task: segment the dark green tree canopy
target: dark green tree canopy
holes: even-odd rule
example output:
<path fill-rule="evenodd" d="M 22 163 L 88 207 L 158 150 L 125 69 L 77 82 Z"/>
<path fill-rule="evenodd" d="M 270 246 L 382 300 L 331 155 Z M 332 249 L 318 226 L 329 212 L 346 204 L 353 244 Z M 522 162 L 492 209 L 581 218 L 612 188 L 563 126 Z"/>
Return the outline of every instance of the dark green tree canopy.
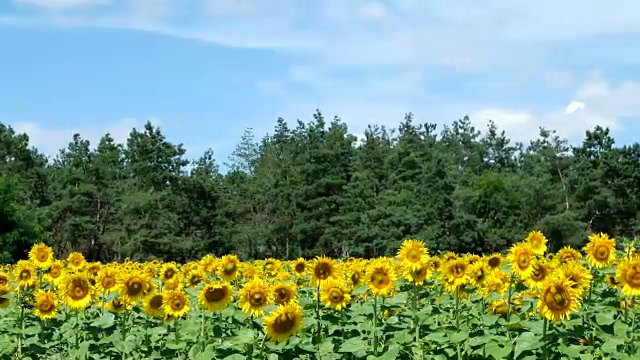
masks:
<path fill-rule="evenodd" d="M 221 172 L 211 149 L 190 162 L 182 145 L 170 142 L 159 128 L 147 123 L 143 129 L 133 129 L 126 143 L 118 145 L 108 133 L 95 145 L 76 133 L 54 159 L 48 159 L 29 145 L 28 134 L 16 134 L 11 127 L 0 124 L 0 262 L 9 262 L 25 257 L 31 245 L 42 240 L 52 245 L 58 256 L 65 256 L 71 251 L 83 251 L 90 260 L 108 261 L 161 259 L 183 261 L 200 257 L 206 253 L 221 254 L 233 252 L 245 259 L 266 257 L 291 258 L 324 255 L 338 257 L 391 255 L 404 238 L 423 239 L 433 252 L 448 251 L 479 253 L 502 251 L 536 228 L 548 235 L 552 251 L 568 244 L 580 246 L 589 232 L 606 232 L 618 237 L 635 237 L 640 229 L 640 144 L 617 146 L 608 129 L 599 126 L 585 133 L 583 143 L 572 145 L 549 129 L 541 129 L 538 137 L 526 144 L 512 142 L 492 121 L 483 129 L 474 129 L 468 116 L 441 128 L 431 123 L 419 123 L 409 112 L 394 130 L 371 124 L 360 139 L 350 133 L 346 124 L 339 118 L 328 120 L 317 110 L 310 122 L 277 120 L 273 133 L 258 139 L 250 128 L 246 131 L 225 167 L 229 170 Z"/>

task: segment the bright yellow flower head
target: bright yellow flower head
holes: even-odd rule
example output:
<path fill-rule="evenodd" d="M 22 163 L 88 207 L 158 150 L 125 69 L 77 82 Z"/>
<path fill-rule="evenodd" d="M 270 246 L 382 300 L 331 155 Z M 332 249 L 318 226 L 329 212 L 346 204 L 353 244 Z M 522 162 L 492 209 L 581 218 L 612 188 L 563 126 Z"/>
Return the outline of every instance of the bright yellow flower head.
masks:
<path fill-rule="evenodd" d="M 423 242 L 416 240 L 405 240 L 402 244 L 399 250 L 397 255 L 400 266 L 404 269 L 408 269 L 410 272 L 420 270 L 422 263 L 427 263 L 429 258 L 428 250 L 425 246 Z"/>
<path fill-rule="evenodd" d="M 403 275 L 406 280 L 417 285 L 421 285 L 428 279 L 433 275 L 433 271 L 431 261 L 420 263 L 419 268 L 403 268 Z"/>
<path fill-rule="evenodd" d="M 56 314 L 58 310 L 58 300 L 54 294 L 48 291 L 38 290 L 35 294 L 35 303 L 33 311 L 35 316 L 43 320 L 47 320 L 53 318 Z"/>
<path fill-rule="evenodd" d="M 547 244 L 548 240 L 542 232 L 538 231 L 531 231 L 528 235 L 525 241 L 529 244 L 535 255 L 542 255 L 546 252 L 547 248 Z"/>
<path fill-rule="evenodd" d="M 143 303 L 143 309 L 147 316 L 154 318 L 161 318 L 165 316 L 163 305 L 163 294 L 156 292 L 152 292 L 145 297 Z"/>
<path fill-rule="evenodd" d="M 462 287 L 470 283 L 470 279 L 468 269 L 469 266 L 467 262 L 464 258 L 455 258 L 452 260 L 446 261 L 442 266 L 442 270 L 440 274 L 440 280 L 444 287 L 448 292 L 455 293 Z"/>
<path fill-rule="evenodd" d="M 299 258 L 293 262 L 293 266 L 292 266 L 294 273 L 298 276 L 303 276 L 305 275 L 307 271 L 307 267 L 306 260 L 303 258 Z"/>
<path fill-rule="evenodd" d="M 510 264 L 512 270 L 520 279 L 524 279 L 529 278 L 533 270 L 532 264 L 534 259 L 534 251 L 528 242 L 521 242 L 513 245 L 508 255 L 507 259 Z"/>
<path fill-rule="evenodd" d="M 265 317 L 264 322 L 264 326 L 267 337 L 273 341 L 278 342 L 286 341 L 287 340 L 296 334 L 302 329 L 303 323 L 302 310 L 298 304 L 294 302 L 292 302 L 285 305 L 279 305 L 270 315 Z"/>
<path fill-rule="evenodd" d="M 532 267 L 533 269 L 529 277 L 525 279 L 525 283 L 533 290 L 539 290 L 541 286 L 543 286 L 544 282 L 547 277 L 551 273 L 552 269 L 549 263 L 548 263 L 543 260 L 535 259 L 532 263 Z"/>
<path fill-rule="evenodd" d="M 323 304 L 328 307 L 331 307 L 337 310 L 342 310 L 351 302 L 351 295 L 349 287 L 344 281 L 335 278 L 331 278 L 321 283 L 320 295 L 320 299 Z"/>
<path fill-rule="evenodd" d="M 239 267 L 240 261 L 236 255 L 225 255 L 220 260 L 217 273 L 220 278 L 226 281 L 231 281 L 236 278 L 239 272 Z"/>
<path fill-rule="evenodd" d="M 149 291 L 151 279 L 144 273 L 139 271 L 130 271 L 128 272 L 121 272 L 118 281 L 118 289 L 119 293 L 123 298 L 125 303 L 134 303 L 143 298 Z"/>
<path fill-rule="evenodd" d="M 365 281 L 369 288 L 369 289 L 374 296 L 389 296 L 395 288 L 396 280 L 397 279 L 392 262 L 386 258 L 379 258 L 370 262 L 367 266 L 365 277 Z"/>
<path fill-rule="evenodd" d="M 239 290 L 239 305 L 244 313 L 252 317 L 260 317 L 263 313 L 263 308 L 268 305 L 273 303 L 273 293 L 267 283 L 259 279 L 255 279 L 243 285 L 245 286 Z"/>
<path fill-rule="evenodd" d="M 165 315 L 165 317 L 180 318 L 187 314 L 190 309 L 190 300 L 188 295 L 184 291 L 178 290 L 171 290 L 163 293 L 162 305 Z"/>
<path fill-rule="evenodd" d="M 577 262 L 569 262 L 564 264 L 558 269 L 560 274 L 566 278 L 571 281 L 572 285 L 571 285 L 575 292 L 578 297 L 582 297 L 586 292 L 591 284 L 592 276 L 589 270 L 581 264 Z"/>
<path fill-rule="evenodd" d="M 274 304 L 278 305 L 282 305 L 286 304 L 291 301 L 297 301 L 297 289 L 294 284 L 286 283 L 277 283 L 272 285 L 272 289 L 274 296 Z"/>
<path fill-rule="evenodd" d="M 109 294 L 117 289 L 117 279 L 118 273 L 114 267 L 104 266 L 99 272 L 97 277 L 95 286 L 97 291 L 103 294 Z"/>
<path fill-rule="evenodd" d="M 215 312 L 226 309 L 233 298 L 233 288 L 227 282 L 212 282 L 205 285 L 199 293 L 198 296 L 198 302 L 201 308 L 208 311 Z"/>
<path fill-rule="evenodd" d="M 625 259 L 619 263 L 616 272 L 616 280 L 620 285 L 623 294 L 627 296 L 640 296 L 640 258 L 633 257 L 635 258 Z"/>
<path fill-rule="evenodd" d="M 582 256 L 579 251 L 568 246 L 565 246 L 556 253 L 555 258 L 558 262 L 562 264 L 575 261 L 581 258 Z"/>
<path fill-rule="evenodd" d="M 67 259 L 67 263 L 69 267 L 70 268 L 74 270 L 81 270 L 86 265 L 86 261 L 82 253 L 78 252 L 74 252 L 70 253 Z"/>
<path fill-rule="evenodd" d="M 494 253 L 486 258 L 486 262 L 489 267 L 493 270 L 500 269 L 501 265 L 502 265 L 503 259 L 502 255 L 498 253 Z"/>
<path fill-rule="evenodd" d="M 4 272 L 0 271 L 0 287 L 8 287 L 10 284 L 10 279 L 9 274 L 8 274 Z"/>
<path fill-rule="evenodd" d="M 2 309 L 8 307 L 11 303 L 11 292 L 9 286 L 0 286 L 0 309 Z"/>
<path fill-rule="evenodd" d="M 121 313 L 125 311 L 130 310 L 133 308 L 132 304 L 127 302 L 126 301 L 122 296 L 119 295 L 104 303 L 103 302 L 103 307 L 109 311 L 113 313 Z"/>
<path fill-rule="evenodd" d="M 477 288 L 481 287 L 488 277 L 491 272 L 490 268 L 485 261 L 479 260 L 469 265 L 467 269 L 469 277 L 470 283 L 473 287 Z"/>
<path fill-rule="evenodd" d="M 541 288 L 538 303 L 538 311 L 542 317 L 552 321 L 557 322 L 568 319 L 571 314 L 579 310 L 580 306 L 580 302 L 579 297 L 573 287 L 573 283 L 569 280 L 562 276 L 555 276 L 553 275 L 548 277 L 544 284 Z"/>
<path fill-rule="evenodd" d="M 49 267 L 54 259 L 53 256 L 53 252 L 51 248 L 43 243 L 39 243 L 34 245 L 31 249 L 29 253 L 29 259 L 36 267 L 41 268 L 45 268 Z"/>
<path fill-rule="evenodd" d="M 64 274 L 59 287 L 60 297 L 69 308 L 79 310 L 86 308 L 91 304 L 93 292 L 94 291 L 87 274 L 83 272 L 69 272 Z"/>
<path fill-rule="evenodd" d="M 14 276 L 16 280 L 21 288 L 30 287 L 34 286 L 36 282 L 36 270 L 34 265 L 30 261 L 24 260 L 20 260 L 16 265 L 14 271 Z"/>
<path fill-rule="evenodd" d="M 202 268 L 193 268 L 189 270 L 188 270 L 185 276 L 185 279 L 188 287 L 197 287 L 204 280 L 205 274 Z"/>
<path fill-rule="evenodd" d="M 313 282 L 316 286 L 322 282 L 333 276 L 337 273 L 336 264 L 334 260 L 326 257 L 318 257 L 313 261 L 311 275 Z"/>
<path fill-rule="evenodd" d="M 171 262 L 168 262 L 163 264 L 160 270 L 160 280 L 164 283 L 165 283 L 173 279 L 174 279 L 174 277 L 178 276 L 179 272 L 178 268 L 175 263 Z"/>
<path fill-rule="evenodd" d="M 588 263 L 593 267 L 600 269 L 609 266 L 615 258 L 615 239 L 610 238 L 607 234 L 602 233 L 598 234 L 593 234 L 589 236 L 589 241 L 583 250 L 585 251 Z"/>

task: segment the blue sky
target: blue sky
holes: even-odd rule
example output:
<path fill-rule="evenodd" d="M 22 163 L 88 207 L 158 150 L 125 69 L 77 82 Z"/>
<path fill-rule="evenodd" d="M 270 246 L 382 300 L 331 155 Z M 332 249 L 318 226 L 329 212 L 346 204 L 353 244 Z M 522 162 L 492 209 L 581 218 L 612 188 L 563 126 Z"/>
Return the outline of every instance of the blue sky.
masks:
<path fill-rule="evenodd" d="M 220 162 L 225 161 L 247 127 L 252 127 L 259 136 L 271 130 L 277 118 L 309 120 L 317 107 L 329 118 L 339 115 L 357 135 L 371 122 L 394 127 L 409 110 L 421 121 L 448 123 L 467 114 L 481 128 L 491 118 L 514 139 L 526 140 L 536 136 L 538 126 L 553 128 L 572 141 L 580 141 L 585 130 L 597 124 L 610 127 L 620 143 L 636 142 L 640 127 L 640 3 L 628 0 L 583 2 L 575 0 L 553 1 L 462 1 L 390 0 L 383 1 L 353 0 L 0 0 L 0 121 L 29 134 L 35 146 L 50 155 L 66 145 L 76 131 L 94 142 L 107 131 L 123 141 L 132 127 L 140 127 L 147 119 L 159 125 L 170 141 L 185 143 L 189 157 L 198 157 L 206 148 L 213 148 Z M 574 100 L 585 106 L 568 115 L 566 108 Z"/>

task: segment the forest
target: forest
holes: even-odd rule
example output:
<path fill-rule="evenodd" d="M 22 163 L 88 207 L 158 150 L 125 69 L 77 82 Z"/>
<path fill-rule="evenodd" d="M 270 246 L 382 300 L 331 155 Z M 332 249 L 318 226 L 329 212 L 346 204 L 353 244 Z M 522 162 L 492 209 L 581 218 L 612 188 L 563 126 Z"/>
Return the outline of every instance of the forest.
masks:
<path fill-rule="evenodd" d="M 433 254 L 447 251 L 482 254 L 504 251 L 534 228 L 548 236 L 550 252 L 567 245 L 581 246 L 591 232 L 605 232 L 618 238 L 635 237 L 640 226 L 640 144 L 616 146 L 608 128 L 596 127 L 586 132 L 581 143 L 571 144 L 551 129 L 541 129 L 528 144 L 512 141 L 490 121 L 485 129 L 474 128 L 468 116 L 444 126 L 418 122 L 410 112 L 394 129 L 370 125 L 360 139 L 354 136 L 340 118 L 327 119 L 317 110 L 310 122 L 278 120 L 272 132 L 260 139 L 248 128 L 222 171 L 211 150 L 190 161 L 182 144 L 173 143 L 156 127 L 149 123 L 140 129 L 133 129 L 125 143 L 119 145 L 108 133 L 95 145 L 76 133 L 55 158 L 48 157 L 29 144 L 29 135 L 16 133 L 10 126 L 0 124 L 0 264 L 24 259 L 33 243 L 46 242 L 60 259 L 73 251 L 83 252 L 89 261 L 157 260 L 185 262 L 210 253 L 218 255 L 232 253 L 245 260 L 264 258 L 294 259 L 325 255 L 338 258 L 392 255 L 404 239 L 422 239 Z"/>

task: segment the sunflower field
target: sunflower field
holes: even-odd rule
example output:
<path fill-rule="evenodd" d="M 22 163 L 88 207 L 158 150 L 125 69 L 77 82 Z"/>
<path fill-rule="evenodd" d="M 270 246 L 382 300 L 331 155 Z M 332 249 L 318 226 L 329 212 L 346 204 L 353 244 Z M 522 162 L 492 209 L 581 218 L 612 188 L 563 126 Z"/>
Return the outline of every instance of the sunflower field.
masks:
<path fill-rule="evenodd" d="M 549 254 L 544 234 L 534 231 L 504 254 L 483 256 L 448 253 L 432 255 L 420 240 L 405 240 L 395 257 L 337 260 L 321 257 L 311 260 L 280 261 L 275 259 L 241 262 L 236 255 L 210 256 L 184 264 L 153 262 L 88 263 L 80 252 L 71 253 L 66 260 L 54 259 L 52 249 L 43 244 L 34 245 L 28 259 L 0 268 L 0 359 L 312 359 L 628 359 L 640 359 L 636 298 L 640 293 L 640 257 L 631 243 L 616 247 L 616 241 L 605 234 L 592 234 L 582 252 L 568 247 Z"/>

